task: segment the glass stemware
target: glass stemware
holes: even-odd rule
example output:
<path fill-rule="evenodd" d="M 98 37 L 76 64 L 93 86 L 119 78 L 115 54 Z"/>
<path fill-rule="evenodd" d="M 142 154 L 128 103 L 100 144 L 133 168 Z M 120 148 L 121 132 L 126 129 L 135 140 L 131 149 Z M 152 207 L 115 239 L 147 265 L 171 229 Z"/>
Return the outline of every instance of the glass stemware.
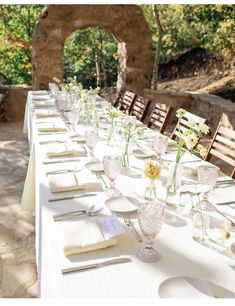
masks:
<path fill-rule="evenodd" d="M 67 116 L 68 116 L 69 123 L 73 126 L 73 129 L 75 133 L 76 131 L 76 127 L 79 121 L 80 115 L 80 110 L 79 108 L 75 108 L 69 111 Z"/>
<path fill-rule="evenodd" d="M 85 140 L 87 147 L 88 147 L 90 152 L 89 152 L 91 157 L 93 158 L 91 159 L 96 159 L 94 155 L 94 149 L 98 141 L 98 136 L 99 136 L 97 131 L 95 130 L 86 130 L 84 136 L 85 136 Z"/>
<path fill-rule="evenodd" d="M 138 258 L 143 261 L 151 263 L 152 262 L 156 262 L 160 257 L 156 251 L 153 247 L 153 240 L 158 234 L 164 222 L 164 204 L 159 202 L 151 201 L 153 202 L 143 203 L 139 206 L 137 213 L 138 215 L 138 222 L 141 230 L 146 240 L 146 246 L 138 251 Z"/>
<path fill-rule="evenodd" d="M 115 188 L 115 181 L 120 173 L 121 172 L 122 164 L 122 157 L 119 155 L 108 155 L 103 157 L 103 162 L 105 174 L 109 180 L 110 182 L 110 188 L 109 188 L 105 190 L 105 194 L 110 197 L 117 196 L 118 196 L 122 193 Z"/>
<path fill-rule="evenodd" d="M 196 205 L 196 207 L 202 210 L 206 210 L 208 211 L 213 210 L 213 204 L 208 200 L 209 194 L 209 193 L 215 186 L 218 176 L 219 170 L 220 169 L 216 167 L 211 165 L 202 165 L 197 168 L 198 183 L 205 186 L 205 191 L 203 194 L 203 199 L 199 201 Z"/>
<path fill-rule="evenodd" d="M 153 140 L 153 146 L 155 151 L 159 157 L 159 162 L 162 166 L 162 162 L 161 158 L 163 154 L 165 154 L 168 144 L 168 137 L 161 135 L 156 136 Z"/>

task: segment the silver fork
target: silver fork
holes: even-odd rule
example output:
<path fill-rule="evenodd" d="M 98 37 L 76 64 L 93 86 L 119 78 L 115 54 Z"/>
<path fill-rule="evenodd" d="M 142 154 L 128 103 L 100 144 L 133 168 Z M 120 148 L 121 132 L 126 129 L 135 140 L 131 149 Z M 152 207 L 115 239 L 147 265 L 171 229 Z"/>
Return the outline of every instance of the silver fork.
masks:
<path fill-rule="evenodd" d="M 142 242 L 142 240 L 139 234 L 135 228 L 134 225 L 131 220 L 129 215 L 123 215 L 123 218 L 126 225 L 131 228 L 131 229 L 135 236 L 137 240 L 137 241 Z"/>
<path fill-rule="evenodd" d="M 92 205 L 91 207 L 85 210 L 85 209 L 73 211 L 73 212 L 64 213 L 64 214 L 55 215 L 53 216 L 54 220 L 57 221 L 57 220 L 54 219 L 57 219 L 63 218 L 74 214 L 85 214 L 94 209 L 95 205 Z"/>
<path fill-rule="evenodd" d="M 90 209 L 85 211 L 86 212 L 72 212 L 67 214 L 67 215 L 60 217 L 55 217 L 54 215 L 54 221 L 62 221 L 68 219 L 72 219 L 72 218 L 84 215 L 90 217 L 97 215 L 99 212 L 103 210 L 103 207 L 102 207 L 98 209 L 93 211 L 93 210 Z M 94 204 L 93 207 L 94 209 Z"/>

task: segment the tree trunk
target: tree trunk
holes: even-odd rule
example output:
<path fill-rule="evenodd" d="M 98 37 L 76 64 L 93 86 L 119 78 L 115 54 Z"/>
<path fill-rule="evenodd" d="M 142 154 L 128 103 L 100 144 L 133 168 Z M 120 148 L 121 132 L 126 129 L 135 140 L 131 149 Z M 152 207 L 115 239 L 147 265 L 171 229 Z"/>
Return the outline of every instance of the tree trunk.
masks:
<path fill-rule="evenodd" d="M 159 34 L 158 39 L 158 40 L 155 52 L 153 68 L 151 84 L 151 89 L 153 90 L 157 90 L 158 82 L 158 75 L 160 60 L 160 55 L 162 44 L 162 39 L 164 32 L 159 18 L 158 9 L 156 4 L 155 3 L 152 7 L 152 13 L 157 25 Z"/>

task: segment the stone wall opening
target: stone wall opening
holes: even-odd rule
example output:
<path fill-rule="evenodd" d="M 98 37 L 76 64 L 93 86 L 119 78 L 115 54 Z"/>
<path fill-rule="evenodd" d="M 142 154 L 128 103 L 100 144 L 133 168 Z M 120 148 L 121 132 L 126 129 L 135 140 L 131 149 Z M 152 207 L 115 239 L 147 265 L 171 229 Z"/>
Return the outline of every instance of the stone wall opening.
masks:
<path fill-rule="evenodd" d="M 49 82 L 51 82 L 53 77 L 63 79 L 63 53 L 65 41 L 70 34 L 77 30 L 82 30 L 91 27 L 101 27 L 115 36 L 118 42 L 118 52 L 120 55 L 120 62 L 117 80 L 117 89 L 125 88 L 136 92 L 142 94 L 144 88 L 149 88 L 151 79 L 153 61 L 152 50 L 152 42 L 150 30 L 143 14 L 141 7 L 137 5 L 49 5 L 39 19 L 32 37 L 33 85 L 34 89 L 47 88 Z"/>
<path fill-rule="evenodd" d="M 103 88 L 107 86 L 112 87 L 116 86 L 117 81 L 118 67 L 119 63 L 118 46 L 116 38 L 110 33 L 99 27 L 90 27 L 86 29 L 73 32 L 66 40 L 64 46 L 64 58 L 63 65 L 64 79 L 72 78 L 76 76 L 78 82 L 83 84 L 83 88 L 98 87 Z"/>

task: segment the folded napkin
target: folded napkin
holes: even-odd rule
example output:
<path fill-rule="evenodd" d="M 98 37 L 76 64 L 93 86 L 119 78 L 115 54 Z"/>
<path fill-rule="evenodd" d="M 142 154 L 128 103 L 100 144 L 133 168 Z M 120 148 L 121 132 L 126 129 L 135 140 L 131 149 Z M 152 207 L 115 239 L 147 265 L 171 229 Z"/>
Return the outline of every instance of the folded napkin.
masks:
<path fill-rule="evenodd" d="M 103 188 L 101 183 L 96 176 L 92 174 L 89 171 L 85 170 L 83 171 L 75 172 L 63 173 L 52 175 L 49 176 L 49 183 L 50 191 L 53 193 L 71 191 L 85 189 L 85 192 L 94 191 L 103 191 Z"/>
<path fill-rule="evenodd" d="M 38 128 L 38 132 L 66 132 L 67 130 L 66 126 L 62 123 L 43 123 L 39 125 L 41 126 L 39 127 Z"/>
<path fill-rule="evenodd" d="M 32 99 L 34 101 L 41 101 L 54 100 L 48 95 L 36 95 L 38 96 L 33 96 Z"/>
<path fill-rule="evenodd" d="M 48 145 L 46 151 L 46 155 L 51 158 L 54 157 L 73 156 L 86 156 L 86 153 L 81 148 L 79 151 L 79 145 L 75 143 L 59 143 L 61 144 Z"/>
<path fill-rule="evenodd" d="M 54 111 L 55 110 L 40 109 L 41 110 L 37 109 L 35 111 L 35 117 L 37 118 L 41 118 L 54 117 L 59 116 L 58 112 Z"/>
<path fill-rule="evenodd" d="M 40 90 L 36 91 L 32 91 L 32 95 L 48 95 L 48 94 L 47 90 Z"/>
<path fill-rule="evenodd" d="M 36 101 L 38 102 L 34 103 L 34 107 L 37 108 L 37 107 L 40 108 L 45 107 L 49 107 L 54 106 L 54 100 L 52 99 L 48 100 L 42 101 Z"/>
<path fill-rule="evenodd" d="M 81 253 L 92 251 L 94 250 L 106 248 L 117 244 L 117 240 L 114 237 L 106 240 L 101 230 L 97 220 L 91 219 L 82 220 L 75 222 L 66 223 L 64 229 L 64 252 L 65 256 Z"/>

